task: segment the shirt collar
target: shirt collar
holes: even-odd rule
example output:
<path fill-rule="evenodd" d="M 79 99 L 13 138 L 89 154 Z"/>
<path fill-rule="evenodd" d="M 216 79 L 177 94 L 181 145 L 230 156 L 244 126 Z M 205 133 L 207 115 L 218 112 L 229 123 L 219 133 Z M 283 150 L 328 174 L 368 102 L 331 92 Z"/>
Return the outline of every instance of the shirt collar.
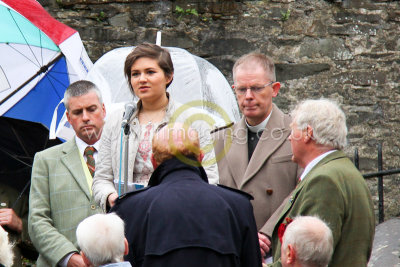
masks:
<path fill-rule="evenodd" d="M 300 175 L 300 180 L 303 180 L 306 175 L 311 171 L 313 167 L 317 165 L 321 160 L 330 154 L 338 150 L 331 150 L 329 151 L 324 153 L 313 159 L 305 168 L 301 176 Z"/>
<path fill-rule="evenodd" d="M 259 124 L 254 126 L 249 125 L 247 122 L 247 120 L 245 120 L 247 127 L 251 132 L 256 133 L 257 133 L 264 130 L 265 129 L 268 122 L 271 116 L 272 112 L 272 109 L 269 115 L 268 115 L 266 119 Z"/>
<path fill-rule="evenodd" d="M 99 147 L 100 143 L 99 140 L 94 144 L 93 145 L 89 145 L 86 143 L 81 139 L 77 136 L 75 134 L 75 138 L 76 144 L 78 147 L 79 151 L 81 155 L 84 155 L 84 152 L 87 146 L 93 146 L 96 150 L 95 154 L 99 151 Z"/>

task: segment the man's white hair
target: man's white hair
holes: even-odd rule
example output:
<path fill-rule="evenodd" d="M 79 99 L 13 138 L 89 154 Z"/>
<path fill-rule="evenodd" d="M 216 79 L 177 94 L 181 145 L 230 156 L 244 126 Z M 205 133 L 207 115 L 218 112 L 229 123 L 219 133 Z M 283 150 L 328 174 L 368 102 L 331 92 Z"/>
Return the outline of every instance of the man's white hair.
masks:
<path fill-rule="evenodd" d="M 12 266 L 14 257 L 12 249 L 13 245 L 9 243 L 8 234 L 0 225 L 0 263 L 5 266 Z"/>
<path fill-rule="evenodd" d="M 83 220 L 78 226 L 76 231 L 77 241 L 80 248 L 84 253 L 87 258 L 94 266 L 98 266 L 123 261 L 123 258 L 125 250 L 124 237 L 125 239 L 124 230 L 124 222 L 119 216 L 114 213 L 109 214 L 99 214 L 93 215 Z"/>
<path fill-rule="evenodd" d="M 347 133 L 346 118 L 344 113 L 334 101 L 326 99 L 320 99 L 318 100 L 306 100 L 298 104 L 292 112 L 293 123 L 295 123 L 298 129 L 305 130 L 309 125 L 313 130 L 313 138 L 316 143 L 321 145 L 328 146 L 341 150 L 347 145 Z"/>
<path fill-rule="evenodd" d="M 282 245 L 283 250 L 285 251 L 290 243 L 294 248 L 297 261 L 305 267 L 324 267 L 328 265 L 333 253 L 333 241 L 332 232 L 325 222 L 317 217 L 311 216 L 298 216 L 287 227 L 283 236 Z"/>

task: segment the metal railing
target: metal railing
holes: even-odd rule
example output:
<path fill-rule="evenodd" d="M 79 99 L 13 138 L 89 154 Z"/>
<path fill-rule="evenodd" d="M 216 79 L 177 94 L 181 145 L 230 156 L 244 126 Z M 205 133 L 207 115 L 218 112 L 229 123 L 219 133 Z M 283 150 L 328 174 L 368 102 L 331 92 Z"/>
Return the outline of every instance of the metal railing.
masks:
<path fill-rule="evenodd" d="M 378 172 L 363 174 L 363 178 L 368 179 L 378 177 L 378 214 L 379 223 L 385 222 L 384 221 L 384 207 L 383 180 L 383 176 L 391 175 L 400 173 L 400 169 L 383 170 L 382 146 L 382 145 L 383 144 L 378 144 L 378 153 L 377 157 L 378 163 Z M 359 168 L 359 159 L 358 150 L 356 147 L 354 154 L 354 163 L 358 170 Z"/>

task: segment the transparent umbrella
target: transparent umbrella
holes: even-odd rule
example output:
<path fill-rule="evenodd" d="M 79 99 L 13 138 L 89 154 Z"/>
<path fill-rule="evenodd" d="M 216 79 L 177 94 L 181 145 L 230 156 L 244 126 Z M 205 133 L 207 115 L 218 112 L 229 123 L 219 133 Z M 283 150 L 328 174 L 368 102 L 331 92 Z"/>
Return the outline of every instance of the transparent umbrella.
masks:
<path fill-rule="evenodd" d="M 214 127 L 225 125 L 239 120 L 240 115 L 235 97 L 229 84 L 223 75 L 216 67 L 206 60 L 194 55 L 183 49 L 172 47 L 165 47 L 170 51 L 174 67 L 174 78 L 168 90 L 173 99 L 181 103 L 190 105 L 201 109 L 209 115 L 215 122 Z M 117 106 L 123 105 L 128 102 L 135 100 L 130 91 L 123 69 L 126 56 L 132 51 L 134 47 L 124 47 L 115 49 L 105 54 L 96 62 L 87 75 L 86 79 L 90 80 L 96 84 L 102 92 L 107 111 L 107 113 L 111 113 Z M 56 136 L 66 139 L 70 136 L 63 129 L 59 128 Z M 64 120 L 65 126 L 69 124 Z"/>

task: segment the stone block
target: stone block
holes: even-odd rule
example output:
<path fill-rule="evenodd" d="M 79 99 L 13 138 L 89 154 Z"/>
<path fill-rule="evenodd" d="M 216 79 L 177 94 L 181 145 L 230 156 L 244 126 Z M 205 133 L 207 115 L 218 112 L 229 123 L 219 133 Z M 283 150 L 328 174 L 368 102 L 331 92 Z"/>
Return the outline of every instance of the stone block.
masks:
<path fill-rule="evenodd" d="M 228 54 L 241 55 L 249 52 L 254 50 L 254 45 L 245 39 L 235 38 L 226 39 L 220 38 L 205 39 L 201 42 L 200 46 L 200 50 L 202 54 L 206 54 L 210 55 L 215 54 L 225 55 Z"/>
<path fill-rule="evenodd" d="M 163 46 L 176 47 L 178 47 L 186 49 L 192 48 L 194 45 L 194 43 L 190 36 L 186 34 L 183 32 L 163 32 L 162 37 L 162 42 Z"/>
<path fill-rule="evenodd" d="M 388 12 L 388 20 L 393 21 L 400 22 L 400 10 L 392 10 Z"/>
<path fill-rule="evenodd" d="M 367 267 L 395 266 L 398 266 L 400 263 L 400 258 L 399 260 L 400 252 L 399 246 L 400 240 L 400 218 L 395 218 L 390 220 L 389 220 L 382 223 L 377 226 L 376 229 L 372 252 L 370 261 Z"/>
<path fill-rule="evenodd" d="M 357 23 L 366 22 L 372 24 L 379 23 L 382 21 L 382 17 L 380 15 L 376 14 L 359 14 L 354 12 L 346 11 L 340 11 L 336 13 L 334 13 L 334 17 L 335 21 L 339 24 L 350 23 Z"/>
<path fill-rule="evenodd" d="M 205 12 L 216 14 L 220 14 L 224 16 L 238 15 L 241 11 L 241 5 L 233 1 L 216 1 L 215 3 L 203 2 L 199 1 L 199 9 Z"/>
<path fill-rule="evenodd" d="M 120 27 L 129 28 L 131 24 L 132 26 L 132 21 L 129 14 L 127 13 L 121 13 L 123 14 L 118 14 L 108 19 L 109 23 L 113 26 L 116 27 Z"/>
<path fill-rule="evenodd" d="M 56 0 L 58 4 L 68 6 L 68 5 L 83 4 L 101 4 L 120 3 L 126 3 L 145 2 L 157 2 L 162 0 Z"/>
<path fill-rule="evenodd" d="M 276 64 L 276 72 L 277 80 L 281 81 L 285 81 L 287 80 L 303 78 L 309 76 L 318 74 L 322 72 L 329 71 L 330 69 L 330 65 L 328 64 L 311 63 L 309 64 Z"/>
<path fill-rule="evenodd" d="M 335 38 L 321 38 L 317 39 L 311 38 L 305 38 L 302 43 L 300 47 L 299 56 L 302 57 L 314 58 L 327 57 L 334 59 L 343 60 L 348 59 L 352 57 L 351 52 L 345 47 L 344 42 L 341 38 L 333 37 Z"/>
<path fill-rule="evenodd" d="M 328 26 L 328 30 L 329 34 L 338 35 L 349 35 L 347 36 L 354 35 L 365 35 L 374 36 L 378 33 L 377 32 L 381 27 L 378 25 L 355 24 L 354 24 L 350 23 L 349 24 L 339 25 L 333 25 L 329 27 Z"/>
<path fill-rule="evenodd" d="M 228 77 L 231 76 L 232 68 L 234 64 L 234 61 L 230 59 L 226 59 L 218 57 L 213 57 L 211 58 L 207 58 L 207 60 L 219 69 L 229 81 Z M 232 81 L 229 83 L 232 84 Z"/>

